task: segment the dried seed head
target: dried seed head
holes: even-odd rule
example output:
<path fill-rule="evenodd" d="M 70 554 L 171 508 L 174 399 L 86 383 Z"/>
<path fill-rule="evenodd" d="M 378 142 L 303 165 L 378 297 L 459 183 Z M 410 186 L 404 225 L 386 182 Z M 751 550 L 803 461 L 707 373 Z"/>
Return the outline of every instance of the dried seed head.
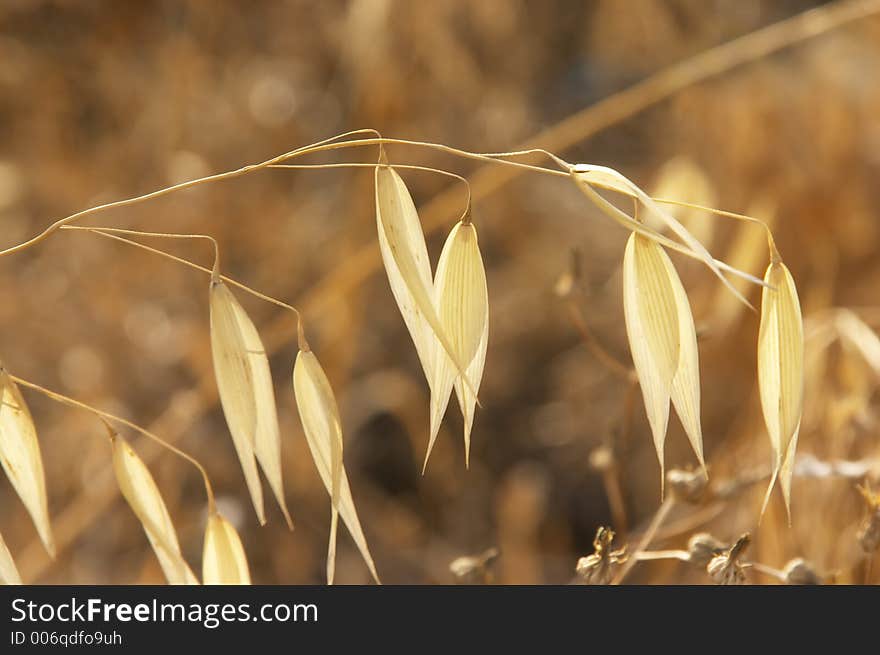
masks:
<path fill-rule="evenodd" d="M 112 455 L 114 472 L 122 494 L 141 523 L 169 584 L 198 584 L 198 581 L 181 554 L 178 538 L 166 506 L 151 474 L 141 459 L 126 441 L 112 432 Z"/>
<path fill-rule="evenodd" d="M 252 500 L 261 524 L 265 523 L 262 488 L 257 470 L 257 462 L 262 468 L 287 523 L 292 529 L 292 522 L 285 502 L 281 465 L 281 443 L 273 385 L 268 359 L 261 339 L 252 321 L 227 286 L 220 279 L 212 279 L 210 290 L 210 316 L 212 353 L 216 378 L 223 410 L 245 477 Z"/>
<path fill-rule="evenodd" d="M 728 549 L 712 558 L 707 567 L 707 571 L 710 577 L 717 585 L 740 585 L 746 583 L 745 568 L 738 560 L 750 543 L 750 534 L 744 534 Z"/>
<path fill-rule="evenodd" d="M 300 351 L 297 356 L 293 373 L 293 383 L 297 405 L 309 449 L 319 474 L 331 498 L 331 534 L 328 549 L 328 581 L 332 583 L 334 571 L 335 541 L 335 524 L 337 512 L 342 518 L 375 580 L 379 580 L 354 504 L 348 479 L 343 464 L 343 442 L 341 424 L 335 396 L 323 369 L 312 351 Z"/>
<path fill-rule="evenodd" d="M 442 325 L 451 340 L 457 358 L 466 365 L 466 374 L 473 387 L 473 392 L 464 384 L 453 363 L 440 348 L 435 348 L 432 365 L 430 438 L 425 460 L 426 465 L 453 387 L 464 419 L 464 438 L 466 465 L 469 461 L 470 435 L 474 417 L 476 402 L 474 394 L 479 388 L 483 372 L 488 342 L 488 296 L 485 272 L 474 225 L 460 222 L 450 232 L 440 257 L 434 283 L 435 300 Z"/>
<path fill-rule="evenodd" d="M 240 538 L 233 525 L 218 513 L 213 513 L 208 519 L 205 536 L 203 555 L 203 582 L 207 585 L 221 584 L 236 585 L 249 585 L 251 582 L 248 564 Z"/>
<path fill-rule="evenodd" d="M 442 323 L 434 302 L 434 293 L 424 236 L 416 209 L 405 183 L 391 166 L 380 163 L 375 170 L 376 213 L 379 243 L 383 260 L 395 298 L 415 344 L 429 383 L 432 384 L 431 364 L 434 350 L 442 349 L 451 360 L 457 374 L 464 377 L 471 392 L 477 393 L 466 374 L 467 364 L 459 358 L 452 341 Z"/>
<path fill-rule="evenodd" d="M 595 585 L 604 585 L 610 583 L 619 568 L 627 559 L 625 547 L 612 552 L 611 547 L 615 534 L 610 528 L 599 527 L 593 542 L 594 553 L 579 559 L 576 566 L 576 572 L 584 584 Z"/>
<path fill-rule="evenodd" d="M 858 487 L 866 503 L 868 512 L 860 527 L 858 534 L 858 541 L 863 551 L 867 554 L 871 555 L 880 548 L 880 494 L 873 493 L 868 483 L 863 484 Z"/>
<path fill-rule="evenodd" d="M 689 539 L 687 548 L 690 562 L 701 568 L 707 567 L 712 559 L 717 556 L 723 554 L 726 549 L 725 544 L 708 533 L 697 533 Z"/>
<path fill-rule="evenodd" d="M 758 379 L 763 413 L 774 454 L 773 471 L 761 512 L 762 516 L 778 475 L 780 481 L 787 510 L 790 518 L 790 502 L 791 480 L 803 406 L 804 380 L 804 347 L 803 324 L 797 291 L 791 274 L 781 261 L 774 261 L 768 266 L 764 280 L 770 286 L 763 288 L 761 314 L 758 343 Z"/>
<path fill-rule="evenodd" d="M 414 204 L 404 183 L 394 169 L 380 165 L 376 170 L 376 215 L 378 239 L 383 262 L 392 292 L 415 347 L 428 383 L 431 384 L 432 353 L 435 339 L 431 326 L 422 309 L 416 296 L 431 296 L 433 292 L 431 268 L 423 230 Z M 397 238 L 393 240 L 388 237 L 389 231 Z M 390 230 L 385 227 L 390 223 Z"/>
<path fill-rule="evenodd" d="M 498 549 L 493 547 L 477 555 L 459 557 L 449 564 L 449 569 L 459 584 L 490 584 L 494 577 L 492 568 L 499 555 Z"/>
<path fill-rule="evenodd" d="M 740 585 L 745 584 L 746 580 L 744 569 L 741 565 L 735 562 L 731 562 L 725 555 L 720 555 L 713 558 L 707 567 L 707 571 L 712 581 L 719 585 Z"/>
<path fill-rule="evenodd" d="M 703 471 L 691 471 L 680 469 L 671 469 L 666 476 L 666 480 L 673 494 L 676 499 L 690 503 L 697 503 L 701 500 L 708 485 L 707 477 Z"/>
<path fill-rule="evenodd" d="M 634 233 L 629 238 L 624 256 L 623 277 L 625 319 L 629 343 L 662 471 L 664 462 L 663 449 L 668 422 L 670 398 L 673 403 L 700 464 L 704 468 L 700 411 L 699 365 L 695 327 L 686 294 L 674 267 L 662 247 L 647 237 Z"/>
<path fill-rule="evenodd" d="M 599 187 L 621 193 L 637 200 L 647 216 L 648 221 L 655 218 L 667 226 L 686 247 L 684 251 L 707 266 L 734 296 L 747 306 L 751 306 L 746 299 L 721 272 L 722 265 L 729 272 L 758 283 L 756 278 L 716 261 L 702 243 L 674 217 L 631 181 L 616 171 L 606 167 L 587 164 L 575 164 L 568 167 L 573 180 L 586 196 L 604 213 L 620 224 L 634 232 L 654 240 L 662 240 L 664 237 L 635 218 L 627 214 L 599 194 L 594 187 Z"/>
<path fill-rule="evenodd" d="M 790 585 L 819 585 L 823 583 L 822 579 L 815 570 L 812 564 L 802 558 L 796 558 L 789 561 L 784 568 L 783 571 L 786 583 Z"/>
<path fill-rule="evenodd" d="M 0 535 L 0 585 L 21 585 L 22 581 L 14 561 L 9 551 L 1 534 Z"/>
<path fill-rule="evenodd" d="M 222 408 L 257 516 L 261 525 L 266 523 L 264 508 L 263 494 L 255 456 L 257 410 L 254 388 L 254 375 L 239 318 L 243 312 L 234 296 L 222 281 L 212 280 L 209 293 L 211 346 L 215 375 Z"/>
<path fill-rule="evenodd" d="M 55 548 L 49 518 L 45 479 L 40 448 L 34 424 L 31 415 L 18 387 L 5 371 L 0 366 L 0 462 L 13 487 L 33 520 L 43 544 L 49 554 L 54 558 Z"/>
<path fill-rule="evenodd" d="M 255 326 L 240 304 L 234 302 L 233 307 L 241 333 L 250 374 L 255 411 L 254 444 L 254 453 L 290 529 L 294 526 L 285 501 L 281 461 L 281 443 L 273 383 L 268 359 L 264 346 Z"/>

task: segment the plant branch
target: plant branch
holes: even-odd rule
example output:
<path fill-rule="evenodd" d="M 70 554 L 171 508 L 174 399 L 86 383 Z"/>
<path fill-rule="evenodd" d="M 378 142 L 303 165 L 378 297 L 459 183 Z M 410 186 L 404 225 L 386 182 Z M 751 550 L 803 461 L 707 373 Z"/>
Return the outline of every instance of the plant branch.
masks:
<path fill-rule="evenodd" d="M 213 270 L 172 254 L 117 235 L 119 234 L 128 234 L 155 237 L 174 237 L 179 235 L 160 233 L 156 233 L 101 227 L 96 228 L 75 226 L 64 226 L 60 229 L 87 232 L 103 236 L 144 250 L 214 276 Z M 260 299 L 295 313 L 300 320 L 301 313 L 296 307 L 270 296 L 262 293 L 244 284 L 224 275 L 217 275 L 219 279 L 244 291 Z"/>
<path fill-rule="evenodd" d="M 675 503 L 674 497 L 670 495 L 662 502 L 642 536 L 635 550 L 623 565 L 611 584 L 616 585 L 620 585 L 638 560 L 640 554 L 647 549 L 657 532 L 664 522 Z"/>
<path fill-rule="evenodd" d="M 310 145 L 287 152 L 260 163 L 247 165 L 238 169 L 191 180 L 167 187 L 135 197 L 103 204 L 83 210 L 54 222 L 42 232 L 29 240 L 4 250 L 0 251 L 0 257 L 16 253 L 26 249 L 43 241 L 63 226 L 90 215 L 106 210 L 134 205 L 140 202 L 161 197 L 174 192 L 194 187 L 206 183 L 232 179 L 282 162 L 308 150 L 313 147 L 317 147 L 336 140 L 367 133 L 380 134 L 374 129 L 363 129 L 337 135 Z"/>
<path fill-rule="evenodd" d="M 147 437 L 188 462 L 197 468 L 202 477 L 208 501 L 210 511 L 214 511 L 214 493 L 208 475 L 202 464 L 193 457 L 150 431 L 128 420 L 98 409 L 83 402 L 51 390 L 35 383 L 26 380 L 7 372 L 11 380 L 20 385 L 36 391 L 55 401 L 69 406 L 88 411 L 106 421 L 122 425 Z"/>

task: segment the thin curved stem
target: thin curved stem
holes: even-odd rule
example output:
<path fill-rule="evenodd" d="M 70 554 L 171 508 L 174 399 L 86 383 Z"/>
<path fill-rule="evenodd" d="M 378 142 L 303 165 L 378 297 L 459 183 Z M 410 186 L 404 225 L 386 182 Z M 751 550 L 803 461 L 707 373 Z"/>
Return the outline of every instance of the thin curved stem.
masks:
<path fill-rule="evenodd" d="M 464 150 L 443 144 L 413 140 L 378 137 L 378 138 L 350 140 L 318 145 L 304 149 L 296 154 L 299 156 L 351 147 L 355 147 L 379 145 L 399 145 L 428 148 L 436 150 L 468 159 L 505 165 L 512 167 L 560 177 L 569 177 L 569 173 L 558 170 L 506 160 L 489 155 Z"/>
<path fill-rule="evenodd" d="M 629 382 L 637 382 L 638 378 L 633 368 L 627 365 L 612 354 L 600 343 L 587 323 L 577 303 L 571 299 L 567 299 L 566 304 L 571 322 L 579 333 L 583 342 L 591 352 L 608 370 L 622 379 Z"/>
<path fill-rule="evenodd" d="M 219 279 L 219 263 L 220 259 L 219 250 L 219 246 L 215 238 L 208 235 L 198 234 L 167 233 L 132 230 L 127 229 L 106 227 L 90 228 L 86 228 L 75 226 L 62 226 L 62 229 L 79 229 L 98 233 L 117 234 L 125 234 L 136 236 L 187 240 L 192 239 L 202 239 L 210 241 L 213 247 L 214 253 L 214 261 L 213 266 L 210 270 L 213 278 Z"/>
<path fill-rule="evenodd" d="M 571 173 L 552 169 L 515 162 L 479 153 L 470 152 L 442 144 L 419 141 L 378 137 L 369 139 L 341 140 L 349 136 L 369 132 L 379 134 L 374 130 L 358 130 L 333 137 L 317 143 L 288 152 L 261 163 L 249 165 L 235 170 L 186 182 L 133 198 L 109 203 L 78 212 L 54 223 L 36 237 L 0 252 L 0 257 L 23 250 L 44 240 L 60 228 L 88 215 L 109 209 L 122 207 L 163 196 L 175 191 L 214 181 L 233 178 L 265 168 L 274 167 L 294 157 L 351 147 L 395 144 L 429 148 L 466 158 L 495 163 L 555 176 L 569 178 Z M 757 284 L 764 285 L 761 281 L 718 260 L 702 256 L 691 249 L 637 223 L 596 193 L 590 196 L 598 207 L 613 219 L 628 228 L 639 232 L 675 251 Z M 747 301 L 731 286 L 732 292 L 748 305 Z M 553 156 L 561 166 L 570 166 L 565 161 Z M 316 168 L 331 167 L 331 165 L 315 165 Z M 442 171 L 424 166 L 424 170 Z M 459 175 L 443 172 L 463 180 Z M 729 282 L 722 277 L 722 281 L 729 286 Z M 469 202 L 470 207 L 470 187 L 468 186 Z M 468 216 L 467 210 L 463 218 Z"/>
<path fill-rule="evenodd" d="M 768 225 L 763 221 L 757 218 L 739 213 L 721 210 L 692 203 L 667 199 L 652 198 L 651 200 L 658 203 L 665 204 L 704 211 L 723 217 L 727 217 L 746 222 L 757 224 L 764 228 L 768 241 L 768 247 L 770 254 L 771 262 L 780 262 L 781 258 L 778 251 L 771 231 Z"/>
<path fill-rule="evenodd" d="M 764 575 L 772 578 L 783 583 L 787 583 L 787 579 L 784 572 L 764 564 L 756 562 L 744 562 L 743 564 L 749 568 Z"/>
<path fill-rule="evenodd" d="M 117 235 L 119 234 L 133 234 L 145 236 L 168 237 L 173 237 L 173 234 L 155 233 L 135 231 L 116 228 L 97 228 L 67 225 L 60 229 L 89 232 L 128 244 L 208 274 L 213 275 L 213 270 L 167 252 Z M 234 279 L 224 275 L 217 275 L 219 279 L 244 291 L 260 299 L 295 313 L 299 319 L 301 315 L 300 310 L 289 304 L 268 295 L 262 293 Z"/>
<path fill-rule="evenodd" d="M 26 380 L 7 372 L 9 378 L 17 384 L 31 389 L 40 393 L 57 402 L 76 408 L 85 410 L 99 417 L 105 421 L 122 425 L 147 437 L 188 462 L 197 468 L 202 477 L 208 501 L 210 511 L 214 511 L 215 503 L 213 489 L 206 471 L 202 464 L 192 456 L 166 441 L 154 433 L 128 420 L 96 408 L 83 402 L 51 390 L 32 382 Z"/>
<path fill-rule="evenodd" d="M 425 172 L 430 172 L 443 175 L 461 181 L 465 186 L 467 195 L 466 208 L 462 216 L 462 220 L 466 217 L 470 210 L 471 206 L 471 190 L 470 185 L 466 178 L 450 171 L 425 166 L 401 164 L 394 164 L 390 166 L 395 169 L 420 171 Z M 341 163 L 315 164 L 277 164 L 269 166 L 269 168 L 280 169 L 312 170 L 325 169 L 354 168 L 364 168 L 375 169 L 377 165 L 368 163 L 356 162 L 345 162 Z"/>
<path fill-rule="evenodd" d="M 380 134 L 374 129 L 361 129 L 337 135 L 310 145 L 287 152 L 260 163 L 247 165 L 238 169 L 191 180 L 167 187 L 142 195 L 135 197 L 103 204 L 86 209 L 56 221 L 39 234 L 32 238 L 15 246 L 0 251 L 0 257 L 16 253 L 26 249 L 43 241 L 63 226 L 90 215 L 110 209 L 130 206 L 140 202 L 161 197 L 174 192 L 194 187 L 204 183 L 220 181 L 235 178 L 267 167 L 293 157 L 313 147 L 321 146 L 348 137 L 367 133 Z"/>
<path fill-rule="evenodd" d="M 494 156 L 466 151 L 442 144 L 418 141 L 388 138 L 374 138 L 330 143 L 303 150 L 297 156 L 351 147 L 393 144 L 425 147 L 467 158 L 490 162 L 565 178 L 570 178 L 570 173 L 501 159 Z M 613 219 L 629 229 L 639 232 L 670 249 L 697 260 L 706 263 L 705 258 L 687 247 L 634 221 L 612 205 L 596 194 L 597 198 L 602 201 L 595 204 Z M 713 258 L 709 260 L 719 269 L 761 286 L 767 286 L 762 280 L 732 267 L 721 261 Z M 603 188 L 619 191 L 617 187 L 606 187 L 601 184 L 596 184 Z M 566 165 L 565 161 L 553 156 L 556 160 Z M 552 154 L 542 150 L 533 150 L 537 152 Z M 735 295 L 742 296 L 734 289 Z M 375 166 L 370 163 L 363 166 Z M 439 173 L 441 169 L 432 169 Z M 610 214 L 606 209 L 611 209 Z M 741 298 L 749 306 L 748 302 Z"/>
<path fill-rule="evenodd" d="M 674 559 L 686 562 L 690 561 L 690 554 L 688 551 L 680 550 L 659 550 L 655 551 L 641 551 L 634 554 L 633 558 L 639 561 L 668 560 Z"/>
<path fill-rule="evenodd" d="M 535 154 L 540 154 L 550 159 L 566 171 L 570 169 L 571 164 L 548 150 L 541 148 L 530 148 L 528 149 L 518 150 L 514 151 L 497 153 L 475 153 L 487 158 L 500 159 L 510 157 L 523 156 Z"/>
<path fill-rule="evenodd" d="M 674 498 L 670 495 L 660 505 L 650 523 L 646 529 L 635 550 L 623 565 L 615 578 L 610 584 L 619 586 L 638 560 L 641 553 L 647 549 L 657 532 L 664 522 L 675 503 Z"/>

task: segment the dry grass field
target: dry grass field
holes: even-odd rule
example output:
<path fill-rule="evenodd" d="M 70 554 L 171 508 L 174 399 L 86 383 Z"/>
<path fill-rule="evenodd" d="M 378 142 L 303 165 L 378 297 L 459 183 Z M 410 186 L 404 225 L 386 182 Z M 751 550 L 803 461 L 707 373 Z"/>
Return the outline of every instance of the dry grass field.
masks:
<path fill-rule="evenodd" d="M 383 584 L 752 583 L 878 583 L 880 534 L 880 184 L 880 2 L 784 0 L 479 0 L 353 0 L 261 2 L 1 0 L 0 20 L 0 250 L 17 246 L 73 212 L 251 164 L 353 130 L 376 129 L 419 211 L 432 272 L 467 203 L 463 182 L 413 165 L 456 173 L 469 181 L 472 204 L 459 238 L 477 233 L 488 293 L 488 340 L 467 468 L 458 400 L 451 399 L 423 475 L 431 419 L 429 383 L 389 282 L 377 237 L 376 179 L 377 137 L 369 132 L 350 137 L 368 144 L 307 154 L 288 164 L 365 163 L 366 167 L 259 170 L 85 216 L 74 224 L 216 238 L 222 274 L 300 310 L 309 344 L 335 393 L 348 481 L 368 548 Z M 260 526 L 230 431 L 229 398 L 256 393 L 221 380 L 226 416 L 218 392 L 218 310 L 209 274 L 86 230 L 59 230 L 32 246 L 0 256 L 0 359 L 8 374 L 139 425 L 202 463 L 213 488 L 217 509 L 240 536 L 253 583 L 318 585 L 326 581 L 332 503 L 308 442 L 327 433 L 328 476 L 337 480 L 334 413 L 322 403 L 321 380 L 308 368 L 295 395 L 291 377 L 299 348 L 297 315 L 228 285 L 265 344 L 277 408 L 285 500 L 296 528 L 289 530 L 269 484 L 261 484 L 267 524 Z M 624 269 L 629 230 L 608 217 L 616 210 L 634 214 L 633 200 L 603 189 L 604 207 L 566 177 L 393 140 L 435 143 L 476 154 L 544 147 L 567 162 L 611 167 L 650 195 L 743 214 L 765 222 L 796 285 L 803 322 L 803 374 L 794 376 L 782 327 L 781 398 L 764 397 L 781 415 L 783 448 L 800 422 L 792 468 L 790 525 L 778 482 L 759 521 L 774 461 L 757 374 L 762 297 L 784 293 L 780 277 L 767 286 L 725 274 L 753 311 L 702 262 L 668 249 L 689 303 L 699 353 L 698 406 L 708 483 L 676 410 L 670 411 L 662 498 L 661 472 L 628 336 L 624 296 L 644 269 Z M 116 478 L 107 427 L 94 414 L 20 385 L 38 435 L 56 555 L 50 558 L 16 489 L 0 475 L 0 532 L 25 583 L 163 584 L 167 578 Z M 196 467 L 129 426 L 113 425 L 149 468 L 176 531 L 180 554 L 200 580 L 209 505 Z M 762 280 L 770 260 L 767 233 L 759 224 L 650 200 L 635 217 L 654 234 L 682 241 L 644 207 L 664 207 L 718 260 Z M 365 585 L 373 580 L 341 510 L 334 582 Z M 485 322 L 481 303 L 454 304 L 444 314 L 462 312 L 464 328 L 449 337 L 467 372 Z M 129 238 L 211 269 L 214 253 L 207 239 Z M 640 327 L 649 351 L 662 341 L 663 313 Z M 559 171 L 555 162 L 538 153 L 505 159 Z M 686 346 L 685 320 L 676 328 L 674 361 Z M 465 284 L 483 268 L 466 250 Z M 646 265 L 662 248 L 641 236 Z M 0 442 L 16 431 L 0 420 Z M 317 433 L 303 433 L 311 411 Z M 631 307 L 654 307 L 640 295 Z M 446 357 L 450 385 L 457 367 Z"/>

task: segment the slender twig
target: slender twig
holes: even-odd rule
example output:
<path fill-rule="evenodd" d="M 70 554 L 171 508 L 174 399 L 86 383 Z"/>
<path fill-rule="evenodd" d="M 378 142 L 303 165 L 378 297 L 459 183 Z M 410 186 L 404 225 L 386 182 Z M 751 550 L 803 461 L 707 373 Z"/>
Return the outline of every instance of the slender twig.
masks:
<path fill-rule="evenodd" d="M 656 551 L 643 551 L 635 553 L 633 557 L 639 561 L 668 560 L 673 559 L 687 562 L 690 561 L 690 554 L 688 551 L 680 550 L 660 550 Z"/>
<path fill-rule="evenodd" d="M 196 467 L 202 477 L 208 501 L 210 511 L 214 511 L 214 493 L 208 475 L 202 464 L 195 458 L 168 442 L 149 430 L 138 425 L 128 420 L 96 408 L 83 402 L 51 390 L 47 388 L 14 375 L 6 371 L 9 378 L 18 384 L 36 391 L 60 403 L 90 412 L 104 420 L 122 425 L 151 439 L 166 449 L 180 457 Z"/>
<path fill-rule="evenodd" d="M 669 523 L 655 535 L 655 540 L 662 541 L 680 535 L 689 533 L 719 516 L 724 510 L 727 505 L 723 502 L 718 502 L 696 509 L 692 513 Z"/>
<path fill-rule="evenodd" d="M 172 254 L 117 235 L 119 234 L 128 234 L 161 237 L 172 237 L 177 235 L 161 233 L 154 233 L 120 229 L 116 228 L 68 226 L 64 226 L 60 229 L 87 232 L 103 236 L 144 250 L 182 264 L 213 276 L 213 270 Z M 240 289 L 260 299 L 295 313 L 299 319 L 301 310 L 289 304 L 254 289 L 234 279 L 224 275 L 218 275 L 219 279 Z"/>
<path fill-rule="evenodd" d="M 658 550 L 656 551 L 643 551 L 633 554 L 632 559 L 642 562 L 646 561 L 673 560 L 688 562 L 692 561 L 689 551 L 679 550 Z M 741 564 L 744 568 L 748 568 L 781 582 L 785 583 L 789 582 L 784 572 L 770 566 L 757 562 L 742 561 Z"/>
<path fill-rule="evenodd" d="M 471 192 L 470 183 L 462 176 L 447 170 L 424 166 L 405 164 L 395 164 L 390 165 L 395 169 L 428 172 L 438 174 L 458 180 L 464 184 L 467 196 L 465 205 L 465 209 L 462 215 L 462 220 L 466 219 L 471 207 Z M 358 162 L 343 162 L 339 163 L 317 164 L 278 164 L 269 166 L 269 168 L 278 169 L 311 170 L 348 168 L 364 168 L 375 169 L 377 164 Z"/>
<path fill-rule="evenodd" d="M 787 579 L 785 573 L 773 567 L 757 562 L 743 562 L 743 565 L 757 572 L 781 582 L 787 583 Z"/>
<path fill-rule="evenodd" d="M 594 356 L 611 372 L 627 381 L 638 380 L 633 368 L 625 364 L 613 355 L 599 342 L 586 322 L 578 305 L 574 299 L 568 298 L 565 303 L 571 321 L 580 334 L 583 342 Z"/>
<path fill-rule="evenodd" d="M 730 266 L 726 263 L 695 251 L 688 246 L 675 241 L 637 221 L 610 203 L 594 190 L 593 186 L 618 191 L 618 187 L 607 186 L 600 182 L 591 183 L 581 186 L 595 206 L 613 220 L 628 229 L 644 235 L 669 249 L 702 262 L 715 269 L 718 276 L 731 291 L 747 305 L 748 301 L 721 275 L 720 270 L 762 286 L 767 286 L 762 280 Z M 561 165 L 567 166 L 570 172 L 565 172 L 503 159 L 499 159 L 437 143 L 391 138 L 372 138 L 370 139 L 348 140 L 324 144 L 299 152 L 294 156 L 300 156 L 320 152 L 354 147 L 392 144 L 423 147 L 434 149 L 458 156 L 555 176 L 569 178 L 575 170 L 571 165 L 557 158 Z M 639 191 L 638 200 L 651 202 L 650 196 Z"/>
<path fill-rule="evenodd" d="M 662 502 L 642 536 L 636 548 L 624 564 L 611 584 L 616 585 L 620 585 L 629 572 L 638 560 L 639 554 L 647 549 L 659 529 L 675 504 L 674 498 L 670 495 Z"/>
<path fill-rule="evenodd" d="M 612 518 L 616 530 L 623 540 L 626 538 L 628 530 L 628 522 L 625 504 L 620 483 L 619 468 L 615 460 L 607 469 L 602 472 L 603 486 L 608 500 Z"/>
<path fill-rule="evenodd" d="M 90 215 L 110 209 L 130 206 L 140 202 L 164 196 L 174 192 L 194 187 L 206 183 L 232 179 L 282 162 L 314 147 L 318 147 L 337 140 L 366 133 L 379 134 L 375 129 L 361 129 L 337 135 L 310 145 L 287 152 L 260 163 L 247 165 L 238 169 L 191 180 L 167 187 L 135 197 L 103 204 L 86 209 L 56 221 L 39 234 L 32 238 L 15 246 L 0 251 L 0 257 L 16 253 L 43 241 L 63 226 Z"/>
<path fill-rule="evenodd" d="M 818 7 L 760 29 L 706 51 L 663 70 L 620 92 L 612 95 L 558 123 L 522 146 L 520 152 L 539 151 L 549 155 L 549 150 L 562 150 L 606 127 L 624 120 L 688 87 L 716 76 L 790 46 L 825 33 L 880 11 L 880 0 L 840 0 L 835 4 Z M 1 251 L 0 257 L 23 250 L 45 239 L 63 225 L 102 210 L 127 206 L 204 183 L 234 178 L 284 161 L 307 150 L 312 152 L 334 141 L 365 133 L 379 134 L 374 130 L 364 129 L 346 133 L 282 154 L 260 163 L 186 182 L 136 197 L 92 207 L 55 222 L 32 239 Z M 506 176 L 497 178 L 490 190 L 495 190 L 516 176 L 511 170 Z M 470 158 L 504 162 L 487 154 L 467 153 Z M 540 168 L 509 161 L 514 169 Z"/>

